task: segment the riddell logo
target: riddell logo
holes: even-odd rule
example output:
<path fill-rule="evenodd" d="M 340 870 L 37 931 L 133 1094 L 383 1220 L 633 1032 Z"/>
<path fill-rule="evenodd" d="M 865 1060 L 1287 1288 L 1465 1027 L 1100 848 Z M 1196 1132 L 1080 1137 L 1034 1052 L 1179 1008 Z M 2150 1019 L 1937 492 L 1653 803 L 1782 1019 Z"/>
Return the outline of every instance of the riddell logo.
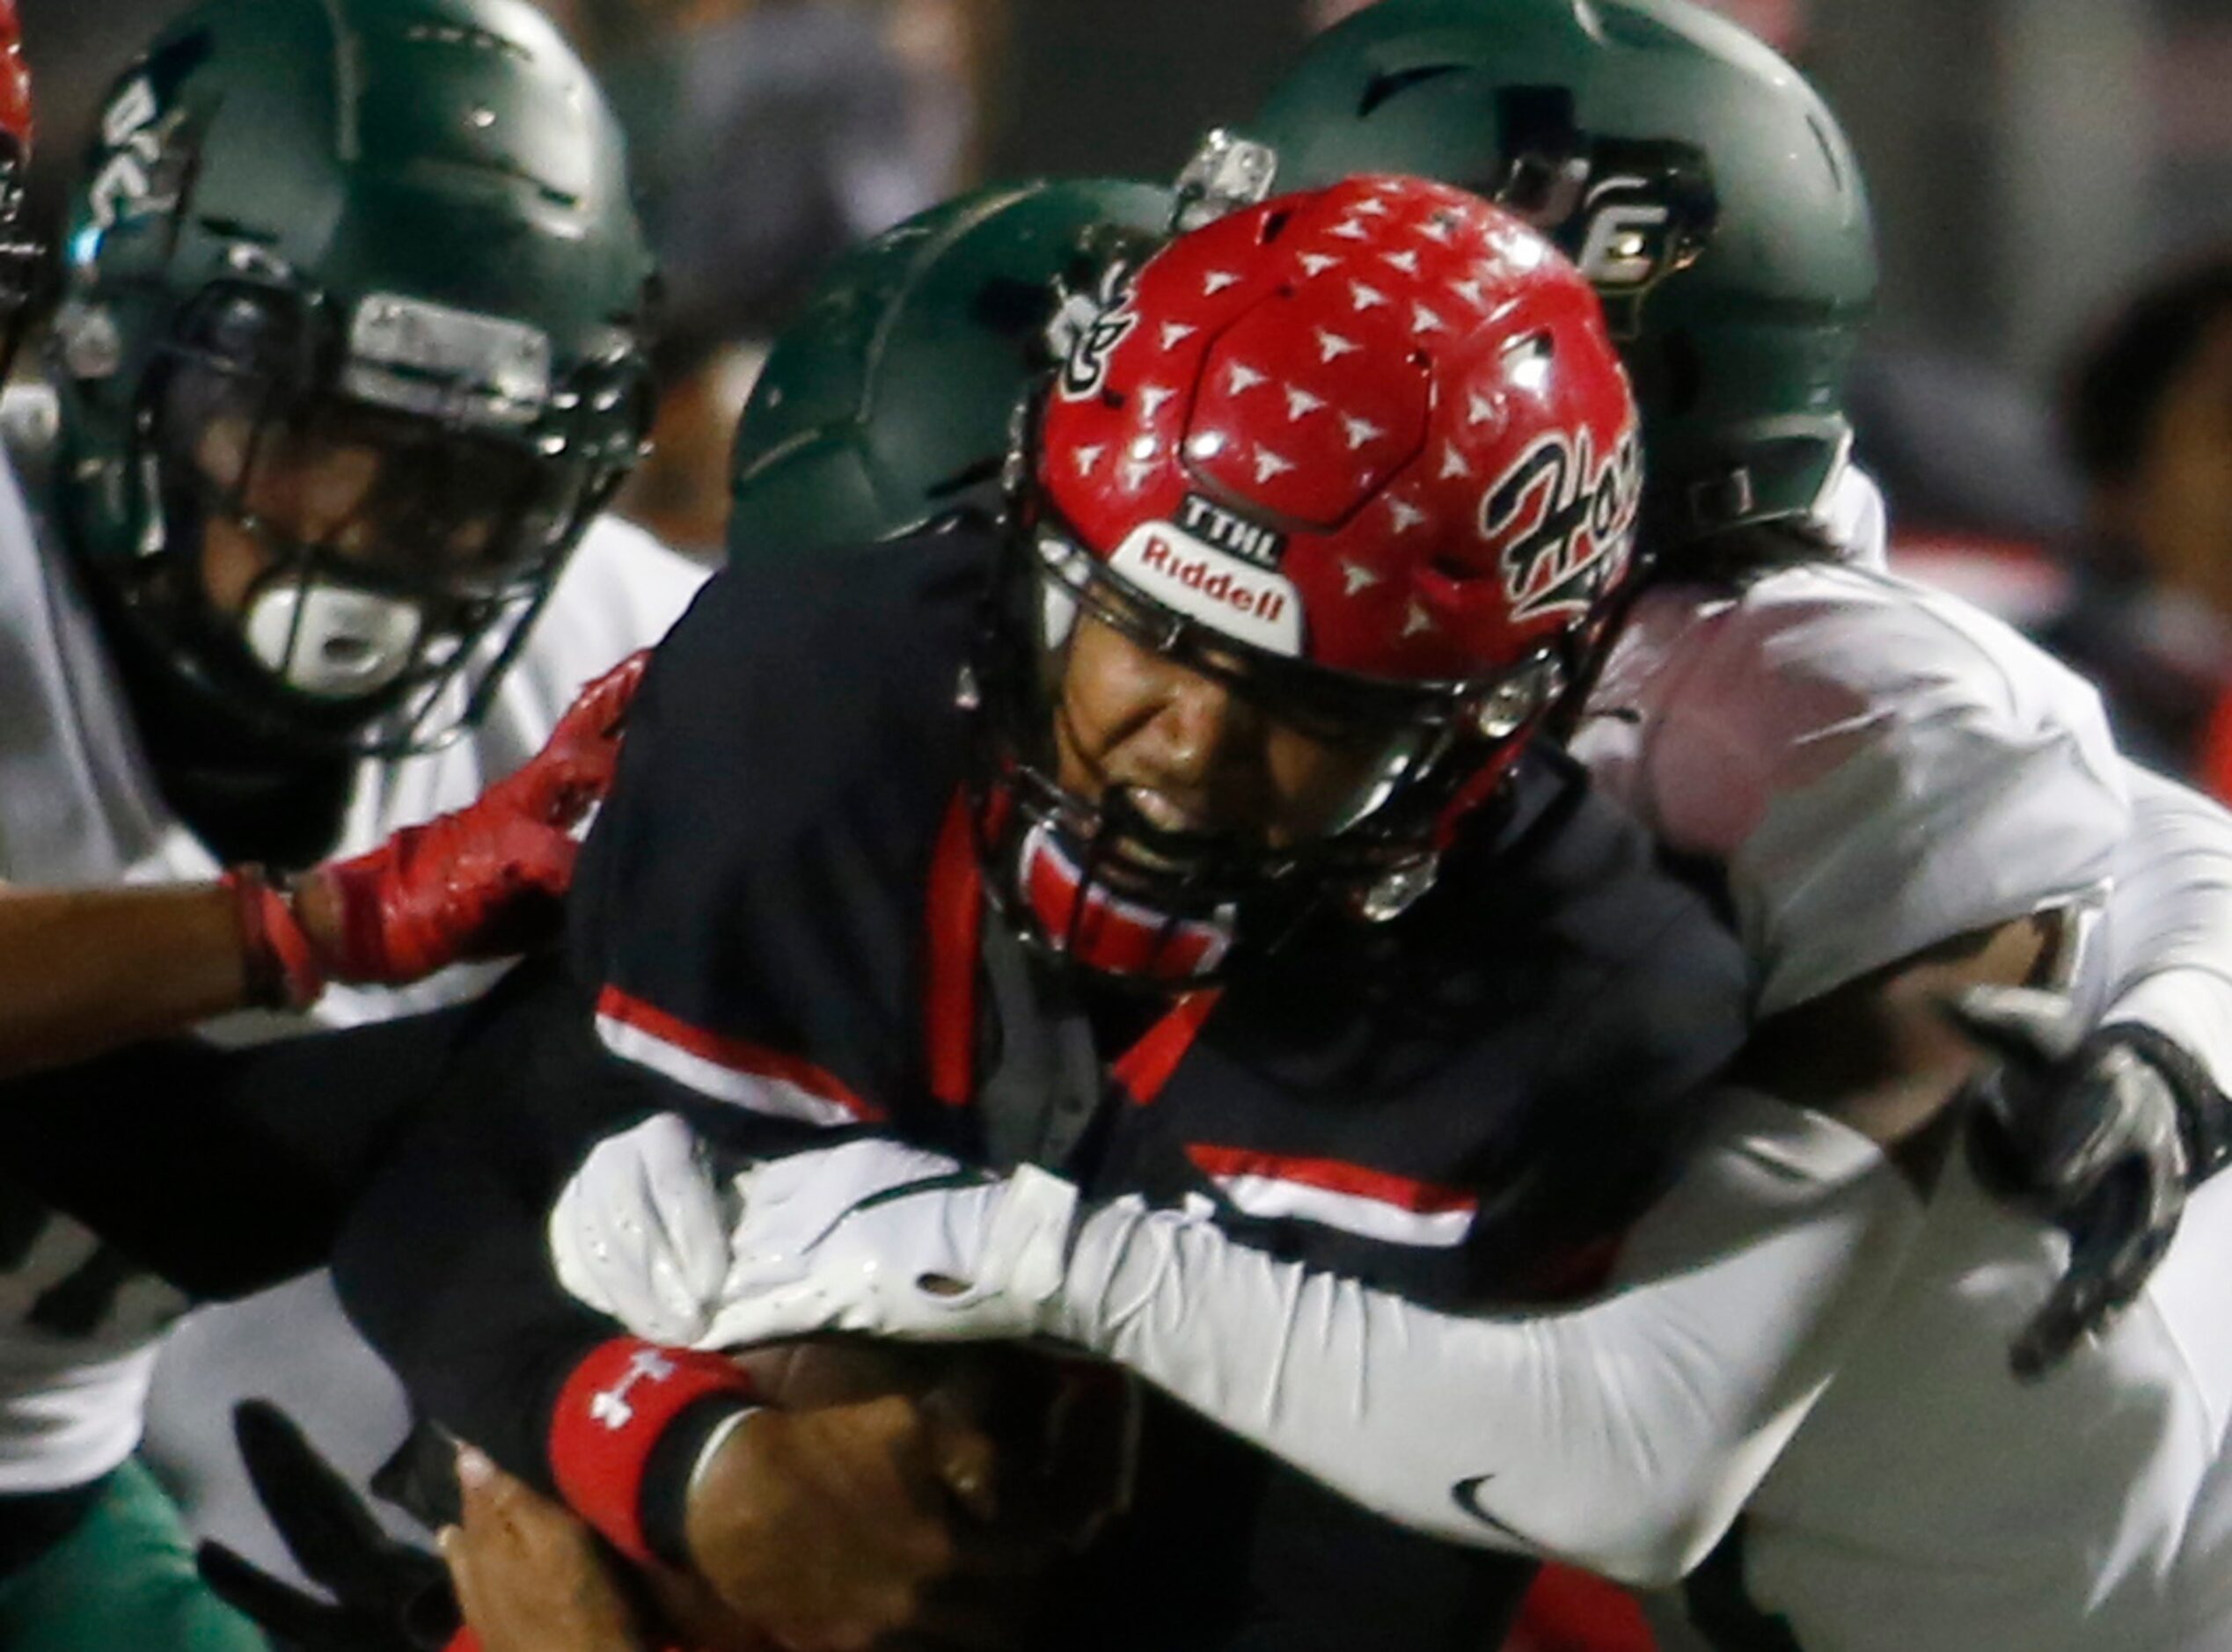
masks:
<path fill-rule="evenodd" d="M 1197 538 L 1173 524 L 1158 521 L 1140 525 L 1130 534 L 1109 559 L 1112 570 L 1164 606 L 1200 620 L 1237 640 L 1283 654 L 1299 654 L 1301 641 L 1301 604 L 1297 588 L 1282 575 L 1253 566 Z"/>

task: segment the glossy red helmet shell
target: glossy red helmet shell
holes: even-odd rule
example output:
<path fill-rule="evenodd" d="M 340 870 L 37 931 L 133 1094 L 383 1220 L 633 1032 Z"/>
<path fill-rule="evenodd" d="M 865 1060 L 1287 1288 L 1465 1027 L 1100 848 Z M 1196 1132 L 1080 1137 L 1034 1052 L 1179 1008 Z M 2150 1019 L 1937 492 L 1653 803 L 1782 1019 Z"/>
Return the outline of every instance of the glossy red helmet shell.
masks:
<path fill-rule="evenodd" d="M 1491 678 L 1588 626 L 1629 566 L 1642 477 L 1636 410 L 1591 287 L 1545 239 L 1512 215 L 1456 188 L 1403 177 L 1367 177 L 1268 201 L 1183 236 L 1154 256 L 1073 351 L 1049 396 L 1034 460 L 1039 501 L 1050 517 L 1136 593 L 1254 647 L 1341 672 L 1402 683 L 1465 683 Z"/>
<path fill-rule="evenodd" d="M 20 24 L 16 0 L 0 0 L 0 132 L 14 138 L 18 164 L 28 157 L 33 137 L 33 123 L 30 76 L 22 49 Z"/>

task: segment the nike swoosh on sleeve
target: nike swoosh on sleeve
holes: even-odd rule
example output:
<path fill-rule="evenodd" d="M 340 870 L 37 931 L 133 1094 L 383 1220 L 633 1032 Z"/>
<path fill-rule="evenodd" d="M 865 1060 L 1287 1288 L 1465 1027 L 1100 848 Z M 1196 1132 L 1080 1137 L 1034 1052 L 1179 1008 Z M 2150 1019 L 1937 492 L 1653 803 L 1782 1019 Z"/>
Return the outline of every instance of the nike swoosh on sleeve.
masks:
<path fill-rule="evenodd" d="M 1460 1510 L 1490 1528 L 1530 1548 L 1538 1546 L 1524 1533 L 1481 1505 L 1480 1498 L 1481 1488 L 1496 1476 L 1490 1473 L 1469 1477 L 1455 1482 L 1451 1488 L 1453 1500 Z"/>

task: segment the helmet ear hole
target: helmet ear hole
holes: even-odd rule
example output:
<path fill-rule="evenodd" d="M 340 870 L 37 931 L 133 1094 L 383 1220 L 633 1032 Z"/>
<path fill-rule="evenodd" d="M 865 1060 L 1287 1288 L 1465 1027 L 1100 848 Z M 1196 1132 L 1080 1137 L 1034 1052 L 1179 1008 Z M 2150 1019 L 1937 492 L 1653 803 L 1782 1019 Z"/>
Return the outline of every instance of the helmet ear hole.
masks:
<path fill-rule="evenodd" d="M 1283 210 L 1272 213 L 1263 220 L 1258 238 L 1258 245 L 1268 246 L 1275 243 L 1285 230 L 1291 219 L 1291 213 Z"/>

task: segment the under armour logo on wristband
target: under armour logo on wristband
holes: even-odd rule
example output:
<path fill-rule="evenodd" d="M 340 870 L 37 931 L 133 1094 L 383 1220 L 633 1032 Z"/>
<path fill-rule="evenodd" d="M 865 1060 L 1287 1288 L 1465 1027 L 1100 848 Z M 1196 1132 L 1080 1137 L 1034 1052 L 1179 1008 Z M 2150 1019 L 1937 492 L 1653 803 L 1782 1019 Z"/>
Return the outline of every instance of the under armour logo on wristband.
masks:
<path fill-rule="evenodd" d="M 656 1559 L 676 1564 L 677 1554 L 656 1555 L 645 1530 L 643 1504 L 650 1461 L 678 1418 L 710 1400 L 722 1412 L 743 1408 L 755 1398 L 750 1378 L 728 1356 L 655 1346 L 622 1336 L 591 1349 L 570 1374 L 552 1412 L 547 1456 L 554 1482 L 567 1502 L 626 1555 L 642 1563 Z"/>
<path fill-rule="evenodd" d="M 594 1393 L 589 1408 L 591 1416 L 603 1422 L 608 1429 L 617 1431 L 626 1428 L 637 1414 L 626 1399 L 631 1390 L 642 1381 L 662 1382 L 675 1374 L 676 1365 L 656 1350 L 644 1350 L 634 1355 L 623 1376 L 612 1387 Z"/>

